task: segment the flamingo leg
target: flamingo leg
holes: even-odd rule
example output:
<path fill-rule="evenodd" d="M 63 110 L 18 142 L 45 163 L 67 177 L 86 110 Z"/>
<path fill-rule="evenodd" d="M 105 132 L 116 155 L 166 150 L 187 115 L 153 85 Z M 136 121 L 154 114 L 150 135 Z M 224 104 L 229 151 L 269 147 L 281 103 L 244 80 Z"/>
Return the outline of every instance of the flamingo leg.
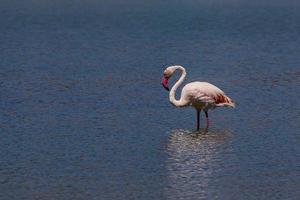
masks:
<path fill-rule="evenodd" d="M 197 110 L 197 131 L 199 131 L 200 125 L 200 114 L 201 110 Z"/>
<path fill-rule="evenodd" d="M 208 128 L 210 124 L 210 122 L 208 117 L 208 113 L 209 112 L 205 111 L 206 119 L 206 127 Z"/>

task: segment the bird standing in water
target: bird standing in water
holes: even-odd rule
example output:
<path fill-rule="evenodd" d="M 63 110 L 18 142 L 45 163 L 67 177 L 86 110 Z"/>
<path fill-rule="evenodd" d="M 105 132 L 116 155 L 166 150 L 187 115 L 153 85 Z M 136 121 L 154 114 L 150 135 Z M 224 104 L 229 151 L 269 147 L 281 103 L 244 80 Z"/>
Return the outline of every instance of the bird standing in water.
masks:
<path fill-rule="evenodd" d="M 169 102 L 176 107 L 182 107 L 191 106 L 195 108 L 197 112 L 197 131 L 200 127 L 200 113 L 202 109 L 205 113 L 206 117 L 206 127 L 208 128 L 209 125 L 208 110 L 213 109 L 217 107 L 235 107 L 235 103 L 227 96 L 225 94 L 222 90 L 215 86 L 207 82 L 192 82 L 187 84 L 183 87 L 180 99 L 178 100 L 175 99 L 175 93 L 177 89 L 183 82 L 186 76 L 186 71 L 184 67 L 177 65 L 173 66 L 170 66 L 165 69 L 162 80 L 162 84 L 165 89 L 169 91 L 168 82 L 169 79 L 176 70 L 181 71 L 181 75 L 178 81 L 174 85 L 171 89 L 169 93 Z"/>

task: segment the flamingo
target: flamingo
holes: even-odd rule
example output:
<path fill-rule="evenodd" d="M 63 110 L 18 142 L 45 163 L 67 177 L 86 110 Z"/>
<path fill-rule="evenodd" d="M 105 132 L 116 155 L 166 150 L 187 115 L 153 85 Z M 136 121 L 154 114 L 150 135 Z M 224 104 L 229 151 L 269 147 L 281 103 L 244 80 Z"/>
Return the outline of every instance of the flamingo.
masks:
<path fill-rule="evenodd" d="M 186 76 L 186 72 L 185 68 L 179 65 L 173 65 L 175 66 L 170 66 L 165 69 L 163 75 L 162 81 L 162 85 L 169 93 L 169 100 L 172 105 L 176 107 L 182 107 L 191 106 L 195 108 L 197 112 L 197 130 L 199 130 L 200 124 L 200 114 L 202 109 L 205 113 L 206 119 L 206 128 L 208 128 L 210 123 L 208 116 L 208 110 L 213 109 L 217 107 L 235 107 L 235 103 L 220 89 L 214 85 L 207 82 L 192 82 L 185 85 L 182 90 L 180 99 L 178 100 L 175 99 L 175 93 L 177 89 L 183 82 Z M 181 71 L 181 75 L 179 79 L 169 91 L 168 82 L 169 78 L 171 77 L 176 70 Z"/>

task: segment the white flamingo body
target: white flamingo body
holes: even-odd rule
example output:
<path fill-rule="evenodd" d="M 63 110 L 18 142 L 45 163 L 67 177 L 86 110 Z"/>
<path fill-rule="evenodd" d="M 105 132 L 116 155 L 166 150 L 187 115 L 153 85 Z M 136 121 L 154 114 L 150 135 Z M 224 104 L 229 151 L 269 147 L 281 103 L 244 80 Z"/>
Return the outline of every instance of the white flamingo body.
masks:
<path fill-rule="evenodd" d="M 208 111 L 209 109 L 213 109 L 216 107 L 228 106 L 232 106 L 233 107 L 234 105 L 231 99 L 225 95 L 225 94 L 222 90 L 215 86 L 207 82 L 191 82 L 184 86 L 182 90 L 180 101 L 186 102 L 185 106 L 193 106 L 195 109 L 200 110 Z M 222 96 L 224 99 L 224 101 L 221 100 Z"/>
<path fill-rule="evenodd" d="M 227 96 L 225 94 L 222 90 L 215 86 L 209 83 L 205 82 L 192 82 L 187 84 L 183 87 L 180 99 L 178 100 L 175 99 L 175 93 L 177 89 L 182 83 L 185 79 L 186 73 L 185 69 L 181 66 L 171 66 L 167 68 L 164 72 L 164 76 L 162 82 L 163 86 L 168 90 L 168 80 L 176 70 L 181 70 L 181 76 L 177 82 L 173 86 L 169 94 L 169 99 L 171 103 L 176 107 L 183 107 L 190 106 L 194 107 L 197 111 L 197 129 L 199 129 L 199 115 L 202 109 L 205 112 L 207 120 L 207 127 L 209 123 L 208 120 L 208 113 L 207 113 L 209 109 L 213 109 L 217 107 L 235 107 L 234 102 Z"/>

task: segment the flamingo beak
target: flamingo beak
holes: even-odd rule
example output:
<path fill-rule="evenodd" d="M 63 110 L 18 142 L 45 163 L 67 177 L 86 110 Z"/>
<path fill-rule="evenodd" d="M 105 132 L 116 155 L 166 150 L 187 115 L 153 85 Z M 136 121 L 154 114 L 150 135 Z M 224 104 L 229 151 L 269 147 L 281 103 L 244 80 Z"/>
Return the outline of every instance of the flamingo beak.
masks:
<path fill-rule="evenodd" d="M 168 80 L 169 78 L 165 76 L 163 77 L 161 82 L 163 87 L 168 91 L 169 91 L 168 82 Z"/>

